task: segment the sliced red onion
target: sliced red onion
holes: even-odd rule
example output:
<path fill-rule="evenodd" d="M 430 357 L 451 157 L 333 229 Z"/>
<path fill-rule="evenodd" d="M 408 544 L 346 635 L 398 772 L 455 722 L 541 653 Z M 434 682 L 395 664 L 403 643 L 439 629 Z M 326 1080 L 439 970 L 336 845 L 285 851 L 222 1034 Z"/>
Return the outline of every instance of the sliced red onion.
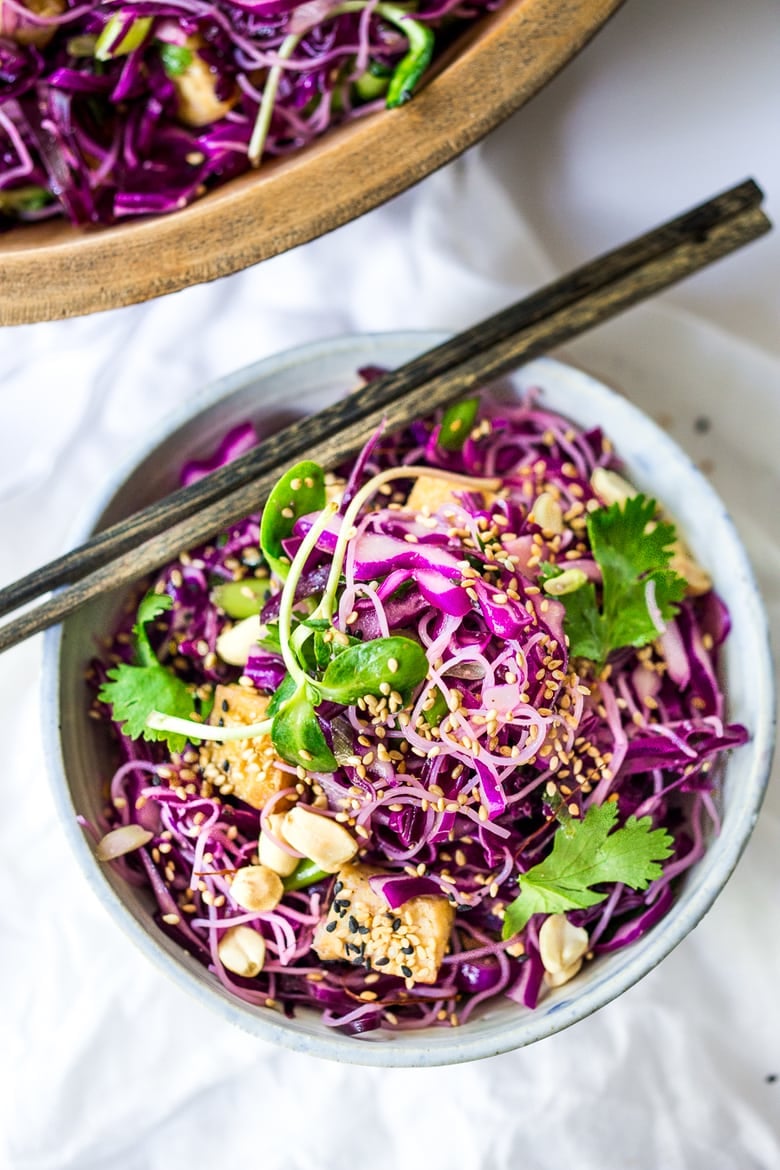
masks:
<path fill-rule="evenodd" d="M 520 1004 L 532 1009 L 536 1008 L 544 974 L 544 969 L 539 956 L 532 950 L 522 964 L 520 977 L 514 985 L 506 991 L 507 997 Z"/>
<path fill-rule="evenodd" d="M 674 618 L 668 622 L 660 640 L 661 649 L 666 660 L 669 677 L 681 688 L 687 687 L 690 681 L 690 666 L 681 635 L 678 623 Z"/>

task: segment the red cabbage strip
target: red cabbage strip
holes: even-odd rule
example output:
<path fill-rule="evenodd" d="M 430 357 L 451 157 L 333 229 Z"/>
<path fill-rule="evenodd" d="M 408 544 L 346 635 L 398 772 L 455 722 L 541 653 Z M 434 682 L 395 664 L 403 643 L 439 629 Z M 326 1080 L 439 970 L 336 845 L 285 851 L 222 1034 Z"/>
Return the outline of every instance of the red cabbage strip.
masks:
<path fill-rule="evenodd" d="M 278 65 L 281 74 L 263 152 L 272 157 L 301 149 L 335 125 L 378 108 L 384 101 L 383 89 L 370 70 L 391 74 L 410 48 L 406 37 L 377 13 L 371 0 L 358 12 L 334 12 L 334 5 L 277 0 L 92 0 L 51 16 L 39 16 L 17 0 L 4 0 L 4 36 L 0 38 L 0 117 L 15 124 L 30 153 L 30 165 L 18 149 L 22 163 L 0 151 L 0 190 L 32 176 L 52 197 L 47 213 L 60 212 L 79 225 L 111 223 L 129 215 L 156 215 L 178 210 L 207 190 L 249 169 L 248 148 L 270 66 Z M 472 7 L 414 16 L 436 29 L 446 23 L 445 44 L 450 45 L 453 29 L 469 25 L 496 6 L 494 0 L 477 0 Z M 38 29 L 46 42 L 34 47 L 13 40 L 17 24 Z M 40 207 L 22 202 L 4 216 L 40 217 Z M 23 103 L 23 122 L 11 106 L 13 101 Z M 279 51 L 297 38 L 290 56 Z M 172 47 L 192 56 L 176 58 Z M 369 77 L 366 89 L 354 84 Z"/>

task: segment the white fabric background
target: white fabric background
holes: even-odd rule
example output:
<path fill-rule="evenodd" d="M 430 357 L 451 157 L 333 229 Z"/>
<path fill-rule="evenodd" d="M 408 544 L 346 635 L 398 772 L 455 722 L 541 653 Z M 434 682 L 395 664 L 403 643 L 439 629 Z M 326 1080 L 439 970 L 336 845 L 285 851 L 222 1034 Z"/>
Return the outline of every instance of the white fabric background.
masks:
<path fill-rule="evenodd" d="M 780 800 L 775 779 L 750 846 L 724 893 L 700 927 L 649 977 L 599 1014 L 530 1049 L 468 1066 L 388 1071 L 334 1066 L 268 1046 L 222 1023 L 150 968 L 92 896 L 71 859 L 52 808 L 40 739 L 38 641 L 0 659 L 0 735 L 5 746 L 0 815 L 0 1166 L 23 1170 L 157 1170 L 207 1166 L 324 1170 L 342 1166 L 549 1170 L 777 1170 L 780 1166 L 780 1078 L 780 981 Z M 104 479 L 196 389 L 218 375 L 291 344 L 345 331 L 466 325 L 548 278 L 750 174 L 766 187 L 769 211 L 780 224 L 780 13 L 773 0 L 632 0 L 545 92 L 481 145 L 398 200 L 319 241 L 222 282 L 90 319 L 0 331 L 0 581 L 8 581 L 63 549 L 77 514 L 100 492 Z M 780 533 L 776 452 L 780 439 L 780 230 L 770 237 L 572 347 L 570 354 L 661 417 L 697 458 L 705 458 L 748 543 L 772 614 L 776 649 L 780 627 Z M 692 421 L 705 412 L 714 422 L 709 436 L 697 435 Z"/>

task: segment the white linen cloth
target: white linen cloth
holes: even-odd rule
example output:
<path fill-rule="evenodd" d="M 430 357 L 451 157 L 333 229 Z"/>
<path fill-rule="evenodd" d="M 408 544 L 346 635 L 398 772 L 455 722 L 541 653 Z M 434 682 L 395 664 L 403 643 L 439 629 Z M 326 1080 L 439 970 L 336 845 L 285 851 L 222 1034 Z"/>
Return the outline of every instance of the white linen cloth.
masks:
<path fill-rule="evenodd" d="M 780 805 L 775 774 L 756 832 L 732 880 L 708 916 L 662 965 L 616 1002 L 564 1033 L 518 1052 L 470 1065 L 426 1070 L 383 1070 L 331 1065 L 265 1044 L 222 1022 L 150 967 L 92 896 L 69 853 L 52 806 L 40 740 L 40 639 L 0 658 L 0 735 L 4 744 L 0 844 L 3 878 L 0 902 L 0 1166 L 23 1170 L 148 1170 L 206 1166 L 330 1170 L 346 1163 L 385 1170 L 408 1164 L 431 1170 L 603 1170 L 776 1170 L 780 1165 L 780 936 Z M 8 582 L 64 549 L 76 515 L 100 493 L 106 477 L 204 382 L 273 351 L 314 338 L 352 331 L 466 325 L 608 246 L 612 246 L 750 174 L 765 186 L 770 213 L 780 222 L 779 82 L 780 14 L 772 0 L 630 0 L 585 52 L 525 109 L 467 155 L 390 204 L 321 240 L 237 276 L 155 302 L 86 319 L 0 331 L 0 582 Z M 780 229 L 770 237 L 571 347 L 568 354 L 645 406 L 708 468 L 743 532 L 770 609 L 777 653 L 780 627 L 780 480 L 775 453 L 780 441 Z M 693 425 L 703 415 L 712 421 L 705 435 Z"/>

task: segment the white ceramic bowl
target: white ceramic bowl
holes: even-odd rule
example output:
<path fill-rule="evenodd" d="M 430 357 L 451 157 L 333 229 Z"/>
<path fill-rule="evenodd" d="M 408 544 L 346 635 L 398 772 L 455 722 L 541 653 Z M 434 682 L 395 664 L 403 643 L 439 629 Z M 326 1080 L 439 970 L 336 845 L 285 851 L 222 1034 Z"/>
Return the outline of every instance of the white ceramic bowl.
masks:
<path fill-rule="evenodd" d="M 94 652 L 96 634 L 109 633 L 115 622 L 122 595 L 105 596 L 49 633 L 46 649 L 44 713 L 54 792 L 66 832 L 87 879 L 102 902 L 148 956 L 175 981 L 230 1020 L 256 1035 L 317 1056 L 361 1064 L 395 1066 L 455 1063 L 497 1054 L 526 1045 L 567 1027 L 613 1000 L 659 963 L 699 921 L 723 888 L 752 832 L 767 783 L 773 744 L 774 690 L 766 620 L 747 557 L 724 506 L 700 472 L 666 434 L 627 401 L 582 372 L 547 358 L 532 362 L 505 384 L 507 394 L 534 385 L 544 389 L 544 402 L 585 427 L 597 424 L 611 437 L 635 484 L 667 505 L 698 559 L 710 570 L 717 590 L 731 612 L 733 627 L 722 660 L 729 719 L 747 725 L 751 742 L 730 754 L 722 774 L 722 830 L 700 862 L 683 879 L 677 901 L 664 919 L 635 945 L 595 960 L 572 982 L 546 996 L 534 1012 L 505 999 L 489 1005 L 458 1029 L 435 1028 L 392 1035 L 375 1031 L 354 1039 L 334 1031 L 303 1010 L 293 1019 L 231 999 L 216 978 L 157 929 L 152 920 L 152 895 L 127 885 L 111 868 L 98 863 L 76 819 L 77 813 L 95 821 L 101 809 L 101 782 L 113 771 L 106 729 L 89 718 L 83 667 Z M 105 526 L 173 488 L 182 461 L 207 453 L 216 438 L 237 423 L 251 417 L 265 433 L 291 419 L 291 402 L 300 410 L 317 410 L 353 384 L 356 368 L 366 364 L 395 365 L 442 339 L 440 334 L 402 333 L 349 337 L 317 343 L 272 357 L 212 385 L 173 423 L 170 431 L 116 480 L 90 527 Z"/>

